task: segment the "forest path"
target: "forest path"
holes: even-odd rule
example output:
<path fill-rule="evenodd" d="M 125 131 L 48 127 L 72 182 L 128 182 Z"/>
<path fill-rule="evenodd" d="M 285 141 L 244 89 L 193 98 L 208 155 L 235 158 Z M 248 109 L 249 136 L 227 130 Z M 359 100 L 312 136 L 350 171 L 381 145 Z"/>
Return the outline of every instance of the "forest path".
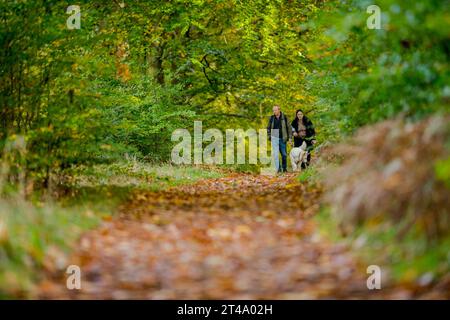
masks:
<path fill-rule="evenodd" d="M 234 174 L 227 177 L 202 181 L 157 192 L 137 192 L 133 199 L 121 208 L 119 217 L 110 221 L 104 221 L 100 228 L 86 233 L 80 240 L 76 251 L 70 259 L 70 264 L 81 266 L 82 278 L 82 290 L 67 290 L 65 278 L 55 274 L 54 279 L 46 280 L 40 287 L 41 297 L 48 298 L 102 299 L 256 299 L 260 298 L 271 299 L 357 298 L 374 296 L 375 292 L 366 288 L 366 266 L 358 265 L 347 246 L 331 243 L 321 236 L 311 218 L 318 210 L 318 201 L 321 191 L 299 183 L 294 173 L 277 176 Z"/>

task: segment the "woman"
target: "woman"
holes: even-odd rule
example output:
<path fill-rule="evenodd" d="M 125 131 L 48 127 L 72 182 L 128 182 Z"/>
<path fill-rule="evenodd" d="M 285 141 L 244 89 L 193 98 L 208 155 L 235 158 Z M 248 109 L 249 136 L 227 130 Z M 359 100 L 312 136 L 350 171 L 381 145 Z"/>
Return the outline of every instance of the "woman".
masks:
<path fill-rule="evenodd" d="M 315 137 L 315 130 L 313 124 L 309 118 L 304 115 L 303 111 L 299 109 L 296 113 L 295 119 L 291 123 L 294 140 L 294 147 L 300 147 L 304 141 L 306 143 L 308 152 L 307 161 L 307 165 L 309 165 L 311 156 L 310 153 L 313 148 L 313 146 L 316 142 Z M 302 167 L 304 170 L 305 166 L 302 162 Z"/>

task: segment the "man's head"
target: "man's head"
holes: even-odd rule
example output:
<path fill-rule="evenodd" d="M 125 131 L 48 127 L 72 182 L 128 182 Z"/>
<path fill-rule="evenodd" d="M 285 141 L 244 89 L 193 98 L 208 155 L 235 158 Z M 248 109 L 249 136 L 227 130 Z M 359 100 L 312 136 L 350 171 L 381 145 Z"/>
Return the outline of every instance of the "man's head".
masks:
<path fill-rule="evenodd" d="M 280 107 L 277 105 L 276 104 L 273 108 L 273 114 L 277 117 L 280 115 L 281 111 Z"/>

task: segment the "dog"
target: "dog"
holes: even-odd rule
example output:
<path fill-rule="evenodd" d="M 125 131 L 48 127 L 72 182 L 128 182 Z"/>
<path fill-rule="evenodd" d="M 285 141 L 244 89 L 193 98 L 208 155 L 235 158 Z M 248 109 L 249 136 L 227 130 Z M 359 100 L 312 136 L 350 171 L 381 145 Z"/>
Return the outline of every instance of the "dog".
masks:
<path fill-rule="evenodd" d="M 307 154 L 308 154 L 306 142 L 304 140 L 302 144 L 300 147 L 295 147 L 291 149 L 290 153 L 290 157 L 293 170 L 294 171 L 300 171 L 301 169 L 301 164 L 303 163 L 307 164 Z"/>

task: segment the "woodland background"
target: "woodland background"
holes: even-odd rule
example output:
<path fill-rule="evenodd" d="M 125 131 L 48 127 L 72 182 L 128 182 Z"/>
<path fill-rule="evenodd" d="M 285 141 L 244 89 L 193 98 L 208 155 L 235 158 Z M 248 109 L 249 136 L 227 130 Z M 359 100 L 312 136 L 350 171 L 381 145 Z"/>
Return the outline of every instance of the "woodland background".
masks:
<path fill-rule="evenodd" d="M 176 0 L 172 1 L 78 1 L 81 11 L 81 29 L 68 31 L 66 8 L 74 3 L 67 1 L 0 1 L 0 144 L 2 167 L 0 186 L 3 193 L 0 206 L 0 296 L 26 296 L 44 265 L 50 248 L 68 248 L 83 230 L 94 227 L 136 188 L 156 189 L 218 175 L 231 168 L 175 167 L 170 166 L 171 134 L 177 128 L 192 129 L 194 120 L 202 120 L 204 128 L 264 128 L 274 104 L 279 104 L 291 118 L 297 108 L 302 108 L 316 126 L 318 145 L 315 156 L 325 155 L 299 177 L 300 181 L 326 186 L 327 202 L 318 219 L 331 231 L 341 219 L 358 230 L 354 238 L 371 233 L 359 224 L 365 221 L 371 226 L 381 226 L 385 236 L 373 235 L 384 244 L 409 230 L 411 240 L 392 241 L 392 251 L 398 260 L 397 279 L 430 279 L 439 279 L 448 272 L 450 216 L 447 197 L 450 184 L 449 129 L 448 117 L 450 94 L 449 80 L 450 30 L 449 2 L 436 0 L 422 1 L 380 0 L 382 30 L 368 30 L 366 9 L 373 1 L 296 1 Z M 410 271 L 405 265 L 407 258 L 423 256 L 424 252 L 430 253 Z M 236 167 L 231 170 L 256 172 L 252 166 Z M 387 229 L 379 220 L 395 221 Z M 398 220 L 405 224 L 405 228 L 395 227 Z M 376 201 L 372 205 L 366 202 L 372 195 Z M 342 149 L 331 150 L 339 142 Z"/>

